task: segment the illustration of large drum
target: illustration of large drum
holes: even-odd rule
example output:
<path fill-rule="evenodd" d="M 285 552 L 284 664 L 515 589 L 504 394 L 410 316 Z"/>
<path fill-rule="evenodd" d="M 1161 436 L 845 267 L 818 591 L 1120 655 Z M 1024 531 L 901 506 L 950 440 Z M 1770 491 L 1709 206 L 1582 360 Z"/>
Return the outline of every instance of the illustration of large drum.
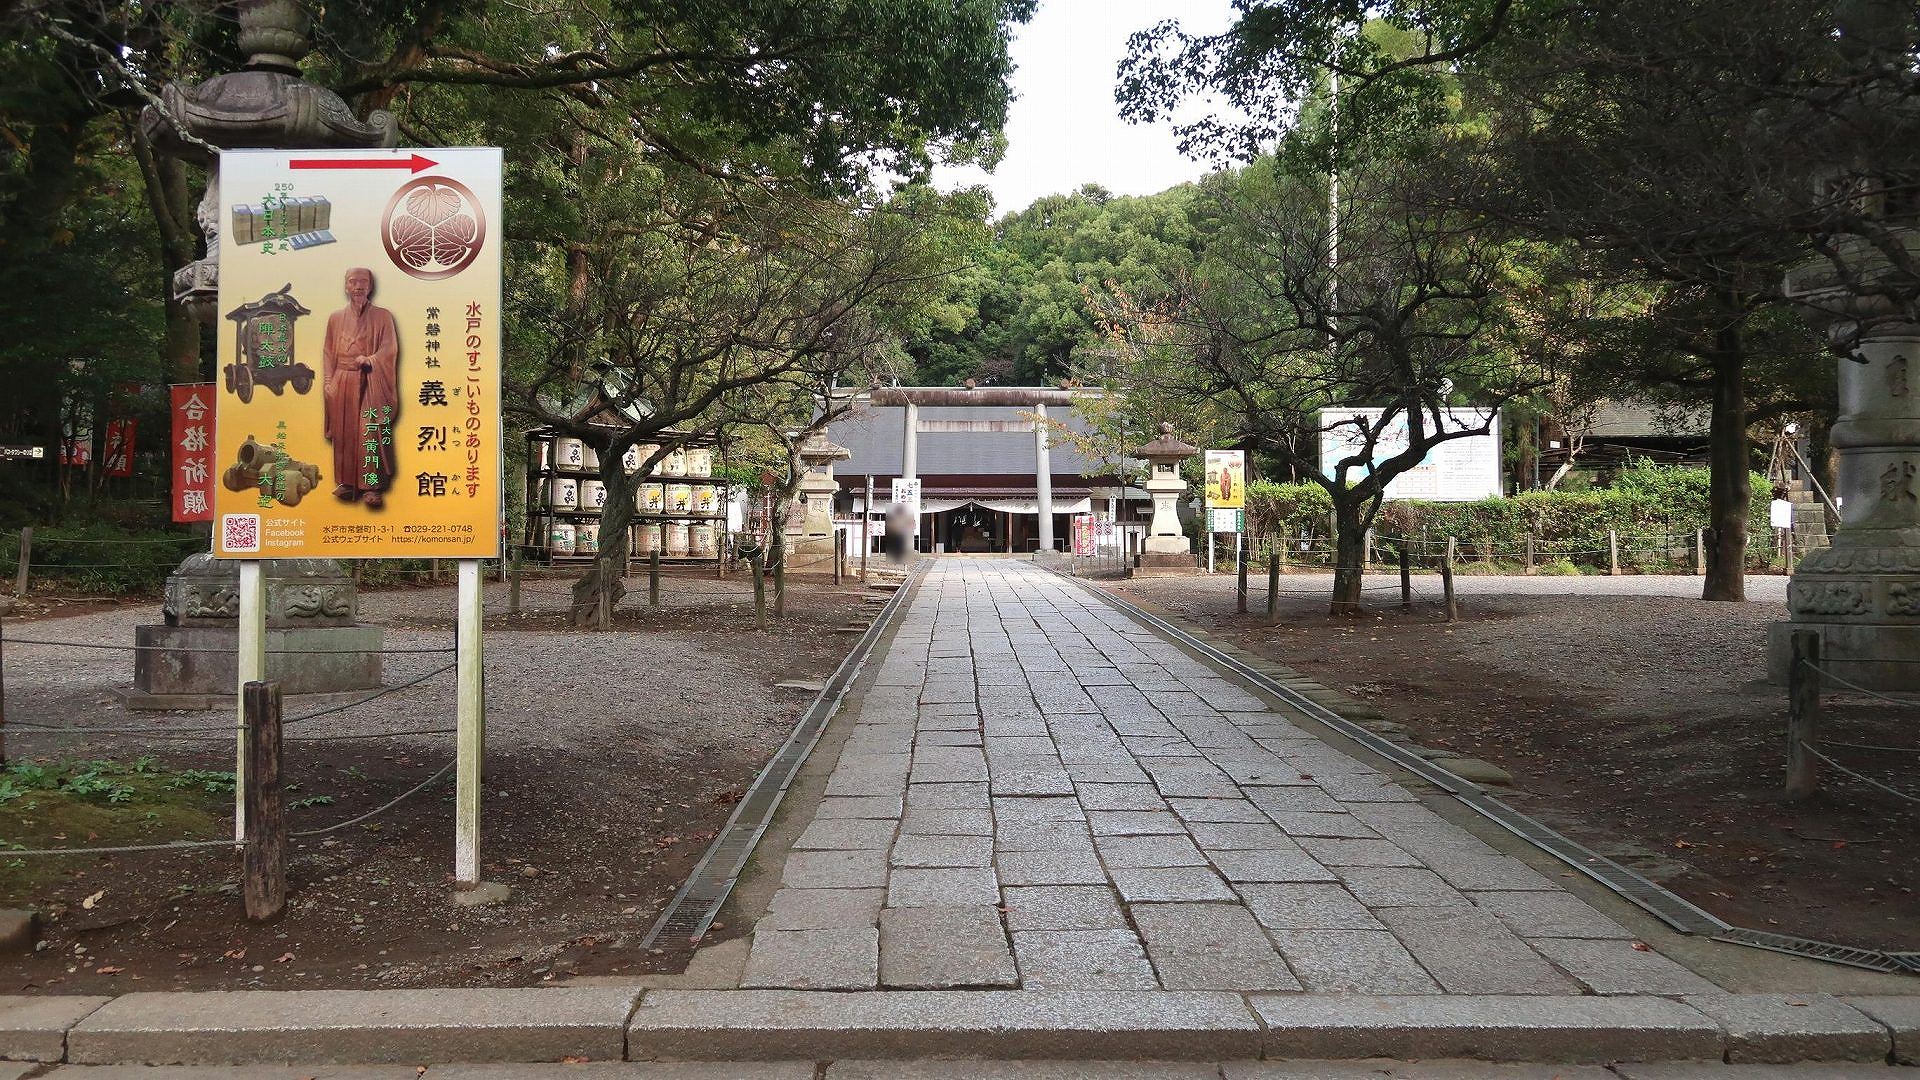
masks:
<path fill-rule="evenodd" d="M 556 511 L 570 511 L 579 509 L 579 496 L 578 481 L 571 478 L 554 477 L 548 480 L 548 506 Z"/>
<path fill-rule="evenodd" d="M 556 469 L 577 470 L 584 468 L 586 448 L 580 439 L 568 437 L 562 437 L 555 440 L 555 454 L 553 465 Z"/>
<path fill-rule="evenodd" d="M 713 454 L 711 448 L 701 447 L 686 449 L 686 465 L 685 474 L 690 477 L 710 477 L 712 473 L 712 464 Z"/>
<path fill-rule="evenodd" d="M 605 507 L 606 499 L 606 488 L 601 480 L 580 480 L 579 487 L 580 508 L 588 510 L 599 510 Z"/>
<path fill-rule="evenodd" d="M 573 524 L 566 522 L 553 522 L 549 530 L 549 546 L 554 555 L 573 555 L 576 549 L 576 531 Z"/>
<path fill-rule="evenodd" d="M 684 557 L 688 554 L 690 538 L 689 524 L 684 521 L 670 521 L 665 524 L 663 532 L 664 554 L 670 557 Z"/>

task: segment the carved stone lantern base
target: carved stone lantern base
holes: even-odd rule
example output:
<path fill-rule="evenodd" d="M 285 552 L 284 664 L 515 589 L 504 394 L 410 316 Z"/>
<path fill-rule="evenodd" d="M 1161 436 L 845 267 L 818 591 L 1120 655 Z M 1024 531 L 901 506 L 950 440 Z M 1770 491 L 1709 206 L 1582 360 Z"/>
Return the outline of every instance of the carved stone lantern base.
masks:
<path fill-rule="evenodd" d="M 238 563 L 202 553 L 189 556 L 167 581 L 163 606 L 164 623 L 136 627 L 135 685 L 121 695 L 129 708 L 164 710 L 205 709 L 233 706 L 237 682 Z M 291 694 L 333 693 L 381 687 L 383 630 L 356 624 L 357 600 L 352 582 L 332 560 L 290 559 L 263 562 L 267 602 L 267 679 L 281 682 L 283 692 Z"/>

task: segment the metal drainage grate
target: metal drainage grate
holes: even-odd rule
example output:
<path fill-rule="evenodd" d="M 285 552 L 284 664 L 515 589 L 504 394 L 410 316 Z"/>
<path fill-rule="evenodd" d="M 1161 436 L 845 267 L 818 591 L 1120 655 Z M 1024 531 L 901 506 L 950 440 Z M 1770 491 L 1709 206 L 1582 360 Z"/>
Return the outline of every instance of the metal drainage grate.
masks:
<path fill-rule="evenodd" d="M 695 943 L 706 933 L 766 830 L 799 768 L 803 765 L 872 650 L 903 608 L 911 589 L 901 587 L 893 595 L 796 724 L 786 741 L 754 780 L 711 845 L 640 945 L 649 949 L 661 940 Z M 910 573 L 906 584 L 912 584 L 927 566 L 924 562 Z"/>
<path fill-rule="evenodd" d="M 1105 590 L 1093 589 L 1094 594 L 1307 715 L 1436 786 L 1485 817 L 1603 885 L 1681 933 L 1884 972 L 1920 975 L 1920 953 L 1889 953 L 1734 927 L 1636 872 L 1598 854 L 1488 794 L 1483 788 L 1352 722 L 1176 626 Z"/>
<path fill-rule="evenodd" d="M 1731 928 L 1712 939 L 1791 955 L 1816 959 L 1881 972 L 1897 972 L 1903 970 L 1903 966 L 1887 953 L 1877 950 L 1863 949 L 1744 928 Z M 1910 974 L 1915 969 L 1906 968 Z"/>

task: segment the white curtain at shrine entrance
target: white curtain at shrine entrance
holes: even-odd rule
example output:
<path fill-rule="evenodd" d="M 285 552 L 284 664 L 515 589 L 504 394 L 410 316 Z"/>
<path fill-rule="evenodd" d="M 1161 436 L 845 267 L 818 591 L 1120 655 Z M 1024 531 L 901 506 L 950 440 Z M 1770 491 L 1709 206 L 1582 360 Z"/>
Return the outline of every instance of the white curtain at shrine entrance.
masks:
<path fill-rule="evenodd" d="M 1038 499 L 997 498 L 962 499 L 954 498 L 922 497 L 922 513 L 928 515 L 962 508 L 970 505 L 997 512 L 1027 515 L 1039 515 Z M 1089 496 L 1072 501 L 1054 501 L 1052 509 L 1054 514 L 1083 514 L 1092 512 L 1092 501 Z"/>

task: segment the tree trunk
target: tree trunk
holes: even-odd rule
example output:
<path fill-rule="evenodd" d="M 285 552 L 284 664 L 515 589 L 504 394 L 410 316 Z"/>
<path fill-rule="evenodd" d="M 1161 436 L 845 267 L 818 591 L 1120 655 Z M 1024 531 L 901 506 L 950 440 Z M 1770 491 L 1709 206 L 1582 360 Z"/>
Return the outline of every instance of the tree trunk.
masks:
<path fill-rule="evenodd" d="M 1738 327 L 1729 325 L 1716 333 L 1710 430 L 1710 487 L 1708 563 L 1701 598 L 1712 601 L 1745 601 L 1744 566 L 1750 496 L 1750 461 L 1744 381 L 1744 349 Z"/>
<path fill-rule="evenodd" d="M 1336 565 L 1330 613 L 1336 615 L 1360 614 L 1366 541 L 1367 523 L 1361 508 L 1351 493 L 1344 492 L 1334 499 Z"/>
<path fill-rule="evenodd" d="M 609 613 L 615 610 L 626 592 L 624 577 L 628 554 L 637 480 L 626 473 L 621 453 L 601 449 L 600 478 L 606 489 L 607 499 L 600 518 L 599 550 L 593 566 L 572 587 L 571 622 L 578 627 L 597 626 L 602 602 Z"/>

